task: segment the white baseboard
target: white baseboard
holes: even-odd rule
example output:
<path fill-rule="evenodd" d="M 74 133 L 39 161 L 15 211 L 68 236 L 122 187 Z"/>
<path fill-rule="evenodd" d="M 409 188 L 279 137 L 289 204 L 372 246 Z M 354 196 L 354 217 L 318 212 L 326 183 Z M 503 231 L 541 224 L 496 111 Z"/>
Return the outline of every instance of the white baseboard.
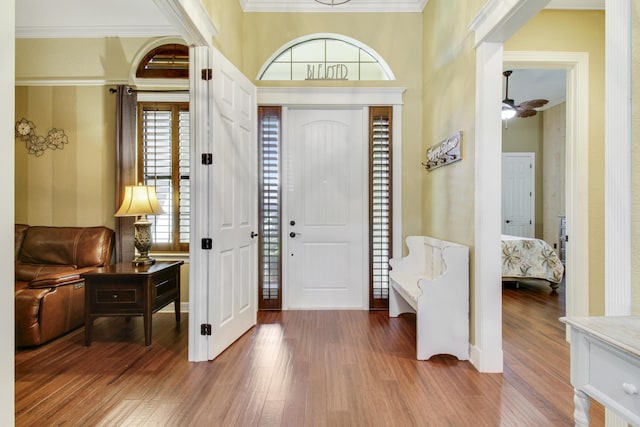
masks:
<path fill-rule="evenodd" d="M 174 305 L 170 303 L 158 311 L 160 313 L 174 313 Z M 188 313 L 189 311 L 189 302 L 181 302 L 180 305 L 180 312 L 183 313 Z"/>
<path fill-rule="evenodd" d="M 482 373 L 503 373 L 503 353 L 501 349 L 499 354 L 491 356 L 482 353 L 484 352 L 479 347 L 470 344 L 470 361 L 475 368 Z"/>

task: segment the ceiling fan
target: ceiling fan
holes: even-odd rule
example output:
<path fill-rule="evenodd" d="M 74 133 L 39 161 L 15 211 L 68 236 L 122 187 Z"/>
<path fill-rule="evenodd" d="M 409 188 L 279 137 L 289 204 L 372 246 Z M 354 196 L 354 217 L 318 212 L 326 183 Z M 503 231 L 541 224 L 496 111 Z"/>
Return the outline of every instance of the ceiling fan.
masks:
<path fill-rule="evenodd" d="M 516 105 L 514 100 L 509 98 L 508 94 L 509 82 L 509 77 L 513 71 L 511 70 L 504 70 L 503 75 L 506 79 L 506 86 L 505 97 L 502 102 L 502 119 L 508 119 L 514 117 L 524 118 L 533 116 L 537 114 L 536 108 L 540 108 L 549 102 L 545 99 L 535 99 L 523 102 L 517 105 Z"/>

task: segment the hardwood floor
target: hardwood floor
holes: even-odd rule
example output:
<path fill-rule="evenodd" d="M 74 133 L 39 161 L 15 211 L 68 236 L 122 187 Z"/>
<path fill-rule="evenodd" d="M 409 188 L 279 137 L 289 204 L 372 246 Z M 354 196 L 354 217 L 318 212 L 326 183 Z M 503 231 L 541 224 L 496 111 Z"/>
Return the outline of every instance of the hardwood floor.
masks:
<path fill-rule="evenodd" d="M 339 311 L 259 312 L 259 323 L 213 362 L 191 363 L 187 361 L 187 314 L 182 314 L 182 322 L 177 328 L 172 314 L 158 313 L 154 317 L 152 346 L 145 348 L 142 319 L 103 318 L 95 321 L 92 347 L 84 347 L 82 328 L 38 349 L 16 350 L 16 426 L 77 426 L 416 426 L 573 426 L 572 388 L 569 383 L 569 346 L 564 340 L 564 327 L 557 319 L 563 314 L 564 292 L 552 293 L 546 284 L 523 284 L 518 288 L 505 284 L 503 294 L 504 374 L 479 374 L 469 362 L 460 362 L 453 356 L 437 356 L 428 361 L 415 361 L 415 318 L 408 316 L 390 320 L 385 312 Z M 603 408 L 594 402 L 591 410 L 592 426 L 604 426 Z"/>

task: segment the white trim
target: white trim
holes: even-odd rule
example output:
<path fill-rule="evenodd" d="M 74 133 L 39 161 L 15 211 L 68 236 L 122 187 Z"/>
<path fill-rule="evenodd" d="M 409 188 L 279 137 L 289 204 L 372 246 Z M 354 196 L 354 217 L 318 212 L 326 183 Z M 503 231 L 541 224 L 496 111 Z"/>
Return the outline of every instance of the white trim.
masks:
<path fill-rule="evenodd" d="M 153 0 L 158 8 L 173 25 L 177 31 L 188 44 L 194 46 L 211 46 L 213 38 L 218 34 L 218 32 L 207 11 L 200 0 Z M 168 34 L 175 34 L 175 31 Z"/>
<path fill-rule="evenodd" d="M 139 92 L 137 95 L 137 101 L 140 102 L 189 102 L 189 93 L 156 92 Z"/>
<path fill-rule="evenodd" d="M 272 64 L 274 60 L 284 53 L 287 50 L 297 45 L 308 41 L 320 39 L 331 39 L 341 41 L 355 46 L 358 48 L 363 50 L 378 61 L 378 63 L 390 81 L 396 80 L 395 76 L 393 72 L 382 56 L 369 46 L 353 38 L 339 34 L 333 33 L 314 33 L 294 39 L 284 44 L 273 53 L 264 63 L 256 76 L 256 80 L 261 80 L 261 77 Z"/>
<path fill-rule="evenodd" d="M 291 106 L 308 105 L 360 105 L 364 106 L 369 105 L 403 105 L 402 96 L 406 88 L 401 87 L 385 88 L 379 87 L 365 88 L 353 87 L 349 88 L 325 87 L 258 87 L 258 92 L 257 97 L 258 105 L 287 105 Z"/>
<path fill-rule="evenodd" d="M 189 361 L 207 361 L 209 344 L 207 337 L 200 335 L 200 325 L 208 323 L 209 277 L 209 267 L 212 263 L 210 255 L 210 251 L 202 250 L 199 244 L 201 237 L 210 235 L 208 227 L 209 207 L 208 185 L 191 185 L 191 212 L 194 220 L 190 229 L 189 278 L 189 328 L 188 357 Z M 202 153 L 208 152 L 207 145 L 210 138 L 210 115 L 208 99 L 212 90 L 212 81 L 199 79 L 196 70 L 210 67 L 210 49 L 206 47 L 191 47 L 190 52 L 190 97 L 191 173 L 190 178 L 192 182 L 209 183 L 209 168 L 204 168 L 196 161 L 201 158 Z"/>
<path fill-rule="evenodd" d="M 422 12 L 428 0 L 397 0 L 393 1 L 383 0 L 357 0 L 333 7 L 321 4 L 311 0 L 299 1 L 301 0 L 240 0 L 240 4 L 244 12 L 310 12 L 333 13 L 370 12 L 376 13 L 411 12 Z"/>
<path fill-rule="evenodd" d="M 171 35 L 178 35 L 177 31 L 173 26 L 167 25 L 151 25 L 129 26 L 119 25 L 117 26 L 27 26 L 17 27 L 15 36 L 22 39 L 37 38 L 93 38 L 116 37 L 137 37 L 141 38 Z"/>
<path fill-rule="evenodd" d="M 171 314 L 175 313 L 175 308 L 173 304 L 169 304 L 164 307 L 157 312 L 162 313 L 171 313 Z M 181 302 L 179 307 L 180 313 L 189 313 L 189 302 Z"/>
<path fill-rule="evenodd" d="M 475 44 L 476 48 L 481 42 L 495 42 L 502 43 L 507 40 L 544 7 L 550 0 L 489 0 L 472 21 L 469 27 L 472 31 L 475 31 Z"/>
<path fill-rule="evenodd" d="M 631 124 L 631 0 L 608 0 L 605 18 L 606 33 L 605 48 L 605 229 L 605 315 L 630 315 L 632 298 L 631 281 L 631 193 L 632 189 L 631 174 L 631 144 L 632 139 Z"/>
<path fill-rule="evenodd" d="M 129 83 L 125 81 L 112 80 L 110 81 L 105 80 L 83 79 L 16 79 L 15 86 L 106 86 L 125 85 Z"/>
<path fill-rule="evenodd" d="M 392 257 L 397 258 L 401 258 L 403 254 L 402 201 L 402 143 L 402 134 L 401 130 L 402 126 L 402 106 L 394 103 L 393 108 L 392 158 L 392 246 Z"/>
<path fill-rule="evenodd" d="M 551 0 L 549 4 L 544 9 L 553 9 L 576 10 L 605 10 L 605 0 Z"/>
<path fill-rule="evenodd" d="M 503 372 L 502 327 L 501 244 L 501 191 L 497 187 L 501 182 L 501 145 L 496 141 L 501 141 L 500 96 L 502 89 L 502 43 L 493 43 L 483 42 L 476 48 L 476 105 L 474 155 L 475 172 L 474 213 L 474 265 L 472 269 L 474 273 L 475 343 L 471 346 L 470 361 L 480 372 Z"/>
<path fill-rule="evenodd" d="M 138 49 L 138 51 L 131 62 L 129 74 L 129 80 L 132 84 L 137 86 L 156 87 L 179 86 L 188 89 L 189 87 L 189 83 L 188 79 L 154 78 L 137 78 L 136 75 L 137 69 L 140 63 L 149 52 L 156 48 L 166 44 L 173 44 L 188 45 L 182 38 L 176 37 L 161 37 L 146 43 Z"/>

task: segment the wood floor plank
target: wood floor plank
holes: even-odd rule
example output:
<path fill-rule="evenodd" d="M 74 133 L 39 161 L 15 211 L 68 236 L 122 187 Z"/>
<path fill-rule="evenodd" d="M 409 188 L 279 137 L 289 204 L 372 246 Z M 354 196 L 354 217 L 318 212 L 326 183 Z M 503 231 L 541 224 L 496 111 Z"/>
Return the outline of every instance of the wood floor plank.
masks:
<path fill-rule="evenodd" d="M 564 291 L 552 292 L 547 285 L 534 283 L 503 287 L 504 374 L 479 374 L 468 361 L 460 362 L 454 356 L 438 355 L 427 361 L 415 361 L 415 315 L 389 319 L 387 312 L 345 311 L 309 311 L 259 312 L 258 324 L 212 362 L 188 363 L 188 317 L 184 313 L 178 326 L 170 313 L 154 314 L 152 345 L 146 348 L 141 319 L 100 318 L 95 321 L 92 346 L 85 347 L 82 327 L 42 347 L 16 350 L 16 426 L 66 425 L 71 426 L 121 425 L 140 426 L 474 426 L 573 426 L 573 393 L 569 381 L 569 347 L 564 338 L 564 327 L 558 320 L 564 313 Z M 594 401 L 590 412 L 593 427 L 604 426 L 604 409 Z"/>

